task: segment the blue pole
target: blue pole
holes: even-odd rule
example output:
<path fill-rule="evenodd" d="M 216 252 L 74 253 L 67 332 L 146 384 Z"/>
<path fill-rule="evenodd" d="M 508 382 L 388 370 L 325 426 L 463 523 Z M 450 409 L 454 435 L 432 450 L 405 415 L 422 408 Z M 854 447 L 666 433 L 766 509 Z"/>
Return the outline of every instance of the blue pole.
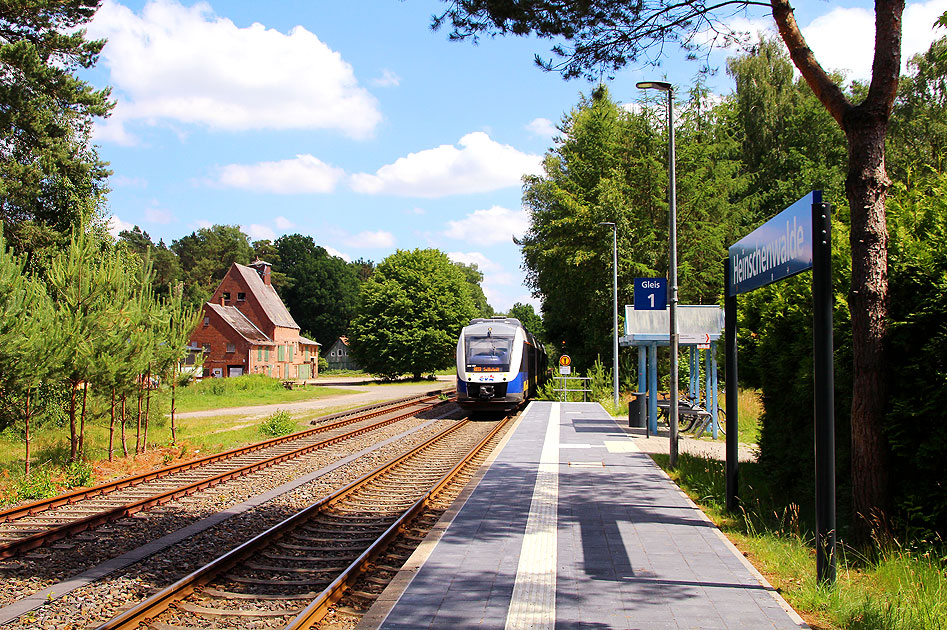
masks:
<path fill-rule="evenodd" d="M 638 345 L 638 392 L 646 392 L 646 376 L 647 364 L 646 353 L 647 351 L 645 345 Z"/>
<path fill-rule="evenodd" d="M 719 429 L 718 414 L 718 375 L 717 373 L 716 344 L 715 342 L 711 344 L 712 386 L 713 393 L 712 398 L 712 405 L 713 435 L 716 440 Z"/>
<path fill-rule="evenodd" d="M 649 383 L 648 388 L 648 401 L 649 407 L 648 416 L 649 430 L 652 435 L 657 435 L 657 393 L 658 389 L 657 378 L 657 344 L 651 344 L 648 348 L 649 359 L 648 374 Z"/>
<path fill-rule="evenodd" d="M 711 360 L 711 352 L 709 349 L 705 351 L 705 391 L 704 408 L 713 413 L 711 410 L 712 405 L 711 394 L 711 377 L 712 373 Z M 717 424 L 715 419 L 712 414 L 711 432 L 713 439 L 717 439 Z"/>

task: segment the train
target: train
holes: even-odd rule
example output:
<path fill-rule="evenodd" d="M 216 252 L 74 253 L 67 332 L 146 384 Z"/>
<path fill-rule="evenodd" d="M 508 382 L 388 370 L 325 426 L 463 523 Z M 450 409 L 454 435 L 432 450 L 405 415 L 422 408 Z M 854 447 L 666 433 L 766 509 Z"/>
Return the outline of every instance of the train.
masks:
<path fill-rule="evenodd" d="M 463 328 L 458 339 L 456 353 L 457 384 L 456 388 L 458 404 L 467 409 L 475 411 L 506 410 L 514 408 L 535 395 L 538 389 L 548 378 L 548 359 L 544 346 L 516 318 L 497 316 L 490 318 L 476 318 Z"/>

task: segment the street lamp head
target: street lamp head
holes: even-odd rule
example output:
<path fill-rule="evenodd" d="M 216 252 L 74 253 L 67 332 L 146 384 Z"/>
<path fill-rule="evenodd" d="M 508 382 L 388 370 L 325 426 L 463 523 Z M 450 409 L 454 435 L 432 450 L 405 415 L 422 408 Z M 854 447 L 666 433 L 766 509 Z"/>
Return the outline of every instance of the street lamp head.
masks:
<path fill-rule="evenodd" d="M 613 226 L 613 228 L 616 224 L 613 222 L 599 222 L 598 225 L 605 226 Z"/>
<path fill-rule="evenodd" d="M 673 87 L 671 83 L 663 81 L 642 81 L 644 82 L 639 82 L 635 85 L 640 89 L 654 89 L 668 92 L 672 91 Z"/>

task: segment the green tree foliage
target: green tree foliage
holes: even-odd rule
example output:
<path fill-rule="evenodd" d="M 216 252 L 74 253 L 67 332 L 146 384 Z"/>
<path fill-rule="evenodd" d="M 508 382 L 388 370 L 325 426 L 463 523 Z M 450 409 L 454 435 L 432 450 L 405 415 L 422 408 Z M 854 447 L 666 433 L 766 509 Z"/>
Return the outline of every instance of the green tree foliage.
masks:
<path fill-rule="evenodd" d="M 298 234 L 280 236 L 274 244 L 279 260 L 279 271 L 285 274 L 287 281 L 281 291 L 281 295 L 291 314 L 302 329 L 314 335 L 315 340 L 328 347 L 340 336 L 344 335 L 355 312 L 359 286 L 356 268 L 338 257 L 329 255 L 323 247 L 317 246 L 311 237 Z"/>
<path fill-rule="evenodd" d="M 154 280 L 155 291 L 158 295 L 169 296 L 180 278 L 181 271 L 177 256 L 165 244 L 161 239 L 156 245 L 147 232 L 141 230 L 138 226 L 134 226 L 132 230 L 124 230 L 118 233 L 118 241 L 126 246 L 129 251 L 133 252 L 143 261 L 147 259 L 151 262 L 155 275 Z"/>
<path fill-rule="evenodd" d="M 82 205 L 75 200 L 100 200 L 109 173 L 89 142 L 93 118 L 107 115 L 112 106 L 108 90 L 96 90 L 76 76 L 76 72 L 94 66 L 104 41 L 88 41 L 81 26 L 91 20 L 101 0 L 3 2 L 0 8 L 0 177 L 0 221 L 5 222 L 15 251 L 30 251 L 67 238 L 70 230 L 80 224 Z"/>
<path fill-rule="evenodd" d="M 250 263 L 255 256 L 248 237 L 237 226 L 215 225 L 210 228 L 203 228 L 172 242 L 171 249 L 178 257 L 184 283 L 184 292 L 185 302 L 191 305 L 199 305 L 206 301 L 234 262 L 245 265 Z"/>
<path fill-rule="evenodd" d="M 612 230 L 601 222 L 617 223 L 619 304 L 632 303 L 633 277 L 666 275 L 668 266 L 667 151 L 666 121 L 660 104 L 633 114 L 615 103 L 602 86 L 564 117 L 557 145 L 544 158 L 545 175 L 525 177 L 524 204 L 530 212 L 530 229 L 521 241 L 528 284 L 542 300 L 543 321 L 549 341 L 564 346 L 580 368 L 587 368 L 604 349 L 610 348 L 612 326 Z M 722 275 L 720 265 L 736 206 L 730 200 L 741 184 L 734 141 L 715 122 L 715 114 L 702 104 L 705 94 L 697 89 L 680 118 L 679 187 L 679 273 L 682 301 L 694 303 L 715 303 L 721 291 Z"/>
<path fill-rule="evenodd" d="M 361 287 L 357 313 L 350 326 L 349 334 L 352 356 L 369 372 L 391 378 L 407 373 L 419 379 L 423 373 L 445 368 L 453 363 L 457 337 L 461 329 L 476 313 L 463 272 L 441 251 L 430 249 L 410 251 L 399 250 L 382 261 Z"/>
<path fill-rule="evenodd" d="M 10 251 L 0 230 L 0 290 L 0 396 L 0 430 L 12 424 L 24 440 L 25 475 L 30 475 L 31 420 L 42 410 L 49 398 L 40 395 L 45 380 L 55 378 L 62 346 L 51 341 L 58 338 L 59 329 L 53 307 L 41 282 L 24 271 L 24 260 Z"/>
<path fill-rule="evenodd" d="M 947 38 L 942 38 L 932 44 L 927 52 L 913 56 L 908 62 L 908 75 L 902 78 L 889 132 L 888 162 L 892 173 L 900 180 L 906 179 L 910 171 L 929 165 L 939 169 L 945 169 L 947 157 Z"/>
<path fill-rule="evenodd" d="M 517 302 L 510 309 L 508 316 L 518 319 L 526 329 L 539 339 L 545 342 L 546 336 L 541 317 L 535 311 L 531 304 L 525 304 Z"/>
<path fill-rule="evenodd" d="M 736 56 L 728 60 L 726 69 L 735 82 L 735 91 L 728 105 L 734 137 L 740 138 L 740 155 L 744 172 L 748 174 L 747 189 L 739 196 L 746 209 L 745 220 L 737 236 L 741 236 L 795 201 L 809 190 L 819 189 L 838 196 L 844 189 L 846 157 L 844 135 L 803 80 L 795 78 L 793 64 L 781 42 L 763 37 L 748 53 Z"/>
<path fill-rule="evenodd" d="M 495 311 L 489 304 L 481 286 L 483 279 L 483 274 L 479 269 L 476 263 L 467 264 L 461 263 L 455 263 L 464 274 L 467 280 L 470 293 L 479 317 L 489 318 L 494 315 Z"/>
<path fill-rule="evenodd" d="M 947 326 L 944 315 L 947 310 L 947 172 L 942 170 L 908 178 L 896 184 L 888 205 L 889 228 L 892 238 L 890 250 L 891 318 L 888 350 L 891 397 L 885 426 L 892 453 L 891 467 L 897 506 L 902 517 L 925 534 L 947 535 L 947 443 L 938 435 L 947 420 L 947 361 L 943 349 L 947 343 Z"/>

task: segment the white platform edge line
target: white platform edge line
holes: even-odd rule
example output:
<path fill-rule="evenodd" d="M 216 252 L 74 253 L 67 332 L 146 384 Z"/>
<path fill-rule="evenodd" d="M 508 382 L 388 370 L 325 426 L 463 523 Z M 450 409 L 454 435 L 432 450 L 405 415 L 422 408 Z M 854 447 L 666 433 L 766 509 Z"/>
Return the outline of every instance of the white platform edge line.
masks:
<path fill-rule="evenodd" d="M 514 434 L 520 423 L 529 412 L 535 401 L 528 404 L 519 417 L 515 419 L 498 445 L 480 467 L 457 498 L 445 512 L 388 585 L 353 630 L 376 630 L 381 627 L 406 591 L 440 540 L 446 533 L 487 472 L 501 453 Z"/>
<path fill-rule="evenodd" d="M 560 425 L 560 403 L 554 403 L 551 408 L 524 535 L 512 595 L 505 626 L 506 630 L 554 630 L 556 622 L 558 494 Z"/>
<path fill-rule="evenodd" d="M 688 504 L 697 510 L 698 517 L 708 523 L 717 536 L 731 552 L 775 600 L 801 630 L 812 630 L 809 626 L 781 595 L 705 513 L 670 477 L 663 469 L 648 456 L 659 473 L 667 478 Z M 603 412 L 612 419 L 619 428 L 624 429 L 618 421 L 602 408 Z M 629 439 L 633 438 L 629 434 Z"/>

